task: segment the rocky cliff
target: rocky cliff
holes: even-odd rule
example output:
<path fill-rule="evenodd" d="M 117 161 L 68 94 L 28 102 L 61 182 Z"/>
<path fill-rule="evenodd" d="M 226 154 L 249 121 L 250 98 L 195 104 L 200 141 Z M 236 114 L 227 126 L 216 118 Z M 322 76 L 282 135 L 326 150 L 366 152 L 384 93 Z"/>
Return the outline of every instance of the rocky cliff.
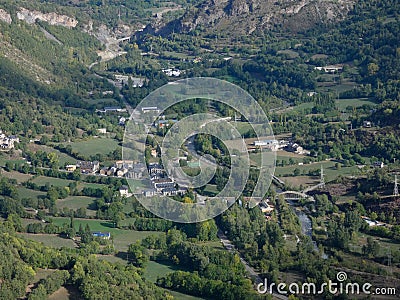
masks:
<path fill-rule="evenodd" d="M 248 34 L 258 29 L 272 29 L 277 27 L 293 31 L 299 31 L 306 30 L 320 24 L 324 24 L 338 21 L 344 19 L 353 6 L 356 0 L 207 0 L 200 5 L 187 11 L 183 17 L 176 21 L 169 24 L 153 24 L 148 30 L 161 34 L 173 31 L 178 32 L 189 32 L 200 28 L 204 31 L 223 31 L 235 34 Z"/>
<path fill-rule="evenodd" d="M 2 9 L 0 9 L 0 21 L 6 22 L 6 23 L 10 24 L 12 23 L 12 19 L 10 14 L 4 10 Z"/>
<path fill-rule="evenodd" d="M 19 20 L 23 20 L 27 22 L 29 24 L 33 24 L 37 20 L 47 22 L 51 25 L 57 25 L 72 28 L 77 26 L 78 22 L 77 20 L 71 17 L 64 15 L 60 15 L 56 13 L 53 12 L 49 13 L 44 13 L 37 11 L 32 11 L 24 8 L 20 8 L 20 9 L 17 13 L 17 17 Z"/>

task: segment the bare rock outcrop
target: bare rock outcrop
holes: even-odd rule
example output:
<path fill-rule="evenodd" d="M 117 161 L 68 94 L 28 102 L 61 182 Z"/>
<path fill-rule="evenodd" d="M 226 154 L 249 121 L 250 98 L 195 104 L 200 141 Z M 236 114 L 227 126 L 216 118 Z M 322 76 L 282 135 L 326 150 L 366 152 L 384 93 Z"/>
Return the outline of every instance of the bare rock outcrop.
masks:
<path fill-rule="evenodd" d="M 207 0 L 196 7 L 189 10 L 179 19 L 168 24 L 160 24 L 160 22 L 156 22 L 147 28 L 148 32 L 162 35 L 171 32 L 189 32 L 199 28 L 206 31 L 222 31 L 238 34 L 248 34 L 257 29 L 271 29 L 278 26 L 293 31 L 299 31 L 306 30 L 319 25 L 343 20 L 351 9 L 357 0 Z"/>
<path fill-rule="evenodd" d="M 77 20 L 71 17 L 64 15 L 60 15 L 54 12 L 48 13 L 43 13 L 39 11 L 32 11 L 24 8 L 20 8 L 20 9 L 17 13 L 17 17 L 19 20 L 23 20 L 29 24 L 35 23 L 37 19 L 38 20 L 46 22 L 52 25 L 65 26 L 63 27 L 73 28 L 77 26 L 78 22 Z"/>
<path fill-rule="evenodd" d="M 10 14 L 6 11 L 0 8 L 0 21 L 6 22 L 6 23 L 10 24 L 12 23 L 12 19 Z"/>

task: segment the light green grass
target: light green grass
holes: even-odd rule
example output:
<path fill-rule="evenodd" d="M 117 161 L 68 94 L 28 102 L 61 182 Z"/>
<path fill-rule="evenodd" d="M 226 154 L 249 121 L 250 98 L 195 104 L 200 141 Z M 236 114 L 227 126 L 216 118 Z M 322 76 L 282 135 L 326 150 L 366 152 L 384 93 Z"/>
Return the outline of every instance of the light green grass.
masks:
<path fill-rule="evenodd" d="M 294 171 L 297 167 L 301 172 L 304 170 L 306 174 L 311 170 L 320 169 L 322 164 L 324 169 L 325 179 L 326 181 L 330 181 L 335 179 L 340 175 L 346 176 L 347 175 L 352 175 L 359 172 L 357 166 L 347 167 L 342 167 L 338 170 L 334 167 L 336 162 L 332 161 L 325 161 L 321 162 L 304 165 L 300 165 L 302 166 L 297 165 L 281 167 L 276 167 L 275 171 L 275 175 L 279 177 L 285 175 L 292 175 Z"/>
<path fill-rule="evenodd" d="M 380 246 L 380 250 L 378 255 L 381 256 L 387 257 L 389 250 L 390 249 L 392 253 L 397 250 L 400 249 L 400 243 L 397 243 L 391 240 L 386 238 L 382 238 L 371 235 L 370 235 L 363 233 L 358 233 L 356 240 L 355 240 L 350 243 L 350 247 L 351 251 L 357 252 L 361 254 L 362 254 L 362 246 L 367 244 L 367 238 L 370 237 L 375 241 L 377 241 Z"/>
<path fill-rule="evenodd" d="M 76 159 L 72 157 L 65 153 L 60 152 L 60 151 L 49 146 L 43 145 L 34 144 L 30 144 L 29 146 L 30 150 L 35 152 L 39 150 L 49 153 L 53 152 L 57 154 L 59 160 L 59 164 L 60 166 L 64 166 L 66 164 L 72 164 L 76 163 Z"/>
<path fill-rule="evenodd" d="M 101 154 L 106 155 L 111 152 L 118 148 L 118 143 L 116 140 L 108 138 L 95 138 L 84 141 L 82 141 L 71 143 L 72 150 L 77 152 L 82 155 L 89 158 L 91 156 L 97 154 Z"/>
<path fill-rule="evenodd" d="M 38 198 L 43 197 L 47 194 L 44 192 L 38 191 L 25 188 L 26 187 L 18 187 L 17 189 L 19 197 L 22 199 L 27 198 L 31 199 L 34 198 Z"/>
<path fill-rule="evenodd" d="M 83 188 L 85 187 L 98 189 L 102 189 L 108 186 L 106 184 L 92 183 L 88 183 L 84 182 L 86 183 L 81 183 L 79 184 L 80 188 L 84 189 Z"/>
<path fill-rule="evenodd" d="M 111 221 L 104 220 L 78 219 L 74 219 L 74 228 L 78 231 L 80 224 L 84 229 L 87 223 L 92 231 L 110 232 L 114 242 L 114 245 L 117 251 L 126 251 L 129 245 L 136 242 L 137 240 L 141 240 L 146 237 L 152 234 L 161 234 L 160 232 L 146 231 L 123 230 L 115 227 Z M 65 223 L 70 224 L 70 218 L 57 217 L 59 218 L 53 218 L 53 223 L 60 226 Z"/>
<path fill-rule="evenodd" d="M 40 186 L 43 186 L 47 184 L 45 183 L 49 183 L 51 185 L 60 187 L 64 187 L 70 185 L 68 184 L 74 181 L 59 178 L 47 177 L 43 176 L 39 176 L 32 180 L 32 182 L 33 182 Z"/>
<path fill-rule="evenodd" d="M 15 171 L 7 172 L 2 170 L 1 173 L 2 176 L 8 178 L 17 180 L 18 183 L 26 182 L 27 181 L 31 178 L 32 178 L 32 175 L 28 174 L 24 174 L 17 171 Z"/>
<path fill-rule="evenodd" d="M 175 291 L 168 290 L 168 292 L 175 298 L 173 299 L 182 300 L 203 300 L 204 298 L 197 297 L 185 294 L 180 293 Z"/>
<path fill-rule="evenodd" d="M 155 283 L 158 277 L 162 277 L 172 272 L 182 270 L 177 266 L 169 262 L 163 261 L 164 262 L 149 261 L 146 265 L 145 269 L 144 270 L 144 276 L 147 280 L 152 282 Z"/>
<path fill-rule="evenodd" d="M 70 239 L 65 239 L 53 234 L 36 234 L 24 233 L 20 233 L 18 234 L 28 239 L 43 243 L 46 246 L 57 248 L 65 247 L 70 248 L 75 248 L 76 246 L 74 242 Z"/>
<path fill-rule="evenodd" d="M 71 196 L 64 199 L 57 200 L 56 205 L 58 209 L 62 209 L 62 208 L 66 207 L 70 209 L 76 210 L 83 207 L 88 209 L 88 206 L 94 202 L 95 198 L 88 197 L 82 196 Z"/>
<path fill-rule="evenodd" d="M 112 255 L 98 255 L 96 256 L 99 260 L 103 260 L 112 263 L 119 263 L 125 265 L 128 263 L 127 260 L 125 260 L 119 257 Z"/>
<path fill-rule="evenodd" d="M 120 230 L 116 232 L 114 239 L 114 245 L 116 250 L 119 251 L 127 251 L 130 244 L 134 243 L 143 239 L 150 235 L 160 235 L 161 233 L 162 232 L 148 231 L 144 231 L 124 230 Z"/>
<path fill-rule="evenodd" d="M 377 105 L 375 102 L 371 101 L 366 98 L 357 98 L 353 99 L 344 99 L 336 100 L 336 105 L 340 111 L 344 111 L 348 106 L 355 107 L 360 107 L 364 105 L 370 105 L 375 106 Z"/>
<path fill-rule="evenodd" d="M 27 162 L 23 159 L 12 159 L 8 154 L 4 152 L 0 152 L 0 166 L 5 166 L 7 162 L 9 162 L 17 164 L 21 164 Z"/>

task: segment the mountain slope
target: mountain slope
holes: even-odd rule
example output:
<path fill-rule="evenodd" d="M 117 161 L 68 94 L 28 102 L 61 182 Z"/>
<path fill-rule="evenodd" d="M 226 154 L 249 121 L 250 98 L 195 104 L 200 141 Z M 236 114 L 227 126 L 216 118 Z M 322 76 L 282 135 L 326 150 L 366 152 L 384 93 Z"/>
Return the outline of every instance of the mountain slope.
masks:
<path fill-rule="evenodd" d="M 207 0 L 201 4 L 188 10 L 183 17 L 176 21 L 161 27 L 160 24 L 154 24 L 152 28 L 153 32 L 163 34 L 173 31 L 178 32 L 190 32 L 194 30 L 228 32 L 232 34 L 249 34 L 258 29 L 266 29 L 281 28 L 292 31 L 302 31 L 316 26 L 316 25 L 329 23 L 344 19 L 355 3 L 355 0 L 285 0 L 281 1 L 269 0 Z"/>

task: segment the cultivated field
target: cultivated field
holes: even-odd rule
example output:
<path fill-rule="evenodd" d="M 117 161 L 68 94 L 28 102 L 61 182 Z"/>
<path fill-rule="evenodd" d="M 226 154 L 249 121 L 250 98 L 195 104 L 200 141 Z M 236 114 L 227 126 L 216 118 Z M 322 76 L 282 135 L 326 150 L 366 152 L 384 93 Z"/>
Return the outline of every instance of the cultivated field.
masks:
<path fill-rule="evenodd" d="M 88 140 L 70 143 L 72 150 L 88 158 L 93 155 L 97 154 L 101 154 L 106 155 L 111 152 L 118 148 L 118 143 L 116 140 L 108 138 L 94 138 Z"/>
<path fill-rule="evenodd" d="M 40 234 L 22 233 L 18 233 L 18 235 L 22 236 L 28 239 L 43 243 L 46 246 L 57 248 L 65 247 L 70 248 L 75 248 L 76 244 L 70 239 L 68 239 L 62 238 L 57 235 L 53 234 Z"/>

